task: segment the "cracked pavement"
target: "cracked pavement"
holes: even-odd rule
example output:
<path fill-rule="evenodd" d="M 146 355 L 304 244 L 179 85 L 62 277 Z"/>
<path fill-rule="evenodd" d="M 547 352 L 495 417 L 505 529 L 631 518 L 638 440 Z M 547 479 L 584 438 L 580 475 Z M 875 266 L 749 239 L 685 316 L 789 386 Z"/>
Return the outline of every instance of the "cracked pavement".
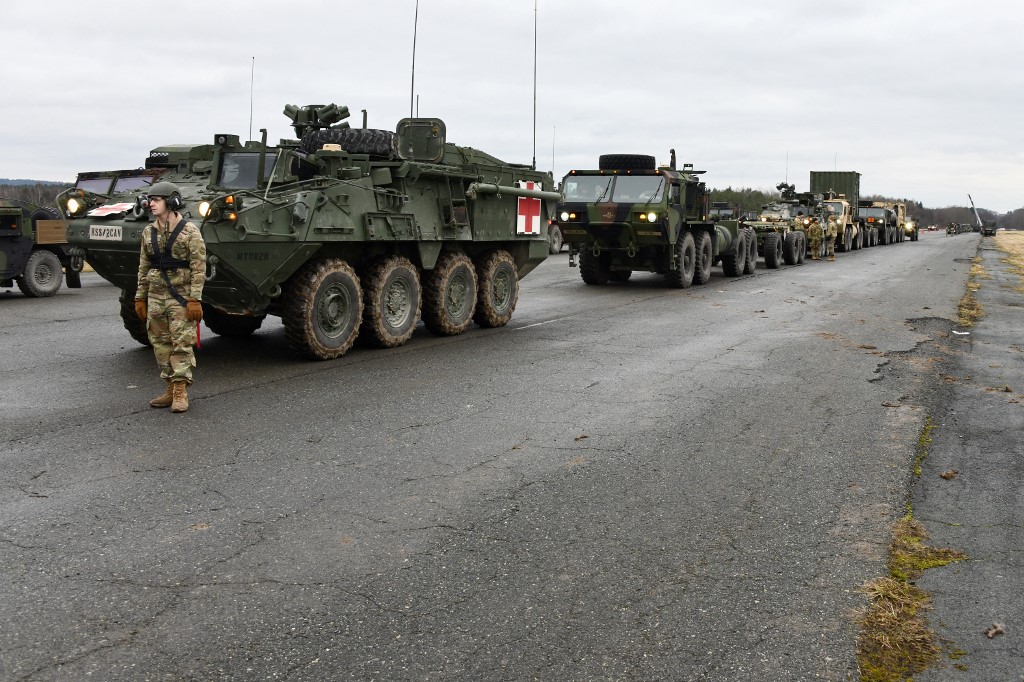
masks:
<path fill-rule="evenodd" d="M 928 394 L 939 379 L 921 349 L 932 333 L 909 320 L 954 320 L 976 242 L 925 235 L 921 241 L 842 254 L 836 263 L 815 262 L 733 279 L 716 272 L 707 286 L 669 291 L 656 275 L 635 275 L 630 283 L 587 288 L 563 255 L 551 258 L 522 282 L 519 307 L 509 327 L 435 339 L 421 328 L 409 344 L 393 350 L 356 349 L 337 362 L 307 363 L 288 352 L 281 325 L 270 320 L 249 341 L 231 341 L 205 333 L 190 412 L 179 416 L 144 405 L 160 389 L 149 350 L 137 347 L 120 326 L 114 289 L 90 275 L 83 289 L 36 301 L 0 293 L 5 346 L 18 351 L 0 359 L 5 378 L 0 401 L 0 678 L 19 680 L 100 679 L 681 680 L 857 679 L 851 611 L 863 603 L 855 588 L 883 572 L 889 524 L 903 512 Z"/>

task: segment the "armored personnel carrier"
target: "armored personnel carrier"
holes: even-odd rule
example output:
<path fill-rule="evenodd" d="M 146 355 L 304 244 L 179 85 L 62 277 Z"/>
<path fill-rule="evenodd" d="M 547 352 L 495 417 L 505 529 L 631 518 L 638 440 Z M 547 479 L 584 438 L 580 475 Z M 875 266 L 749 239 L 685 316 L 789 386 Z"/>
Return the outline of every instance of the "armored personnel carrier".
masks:
<path fill-rule="evenodd" d="M 0 199 L 0 286 L 9 287 L 16 283 L 21 292 L 29 297 L 46 297 L 54 295 L 61 287 L 65 278 L 69 288 L 81 288 L 80 273 L 84 264 L 81 258 L 73 258 L 67 244 L 64 223 L 55 209 L 13 199 Z"/>
<path fill-rule="evenodd" d="M 683 288 L 708 282 L 714 264 L 720 263 L 727 275 L 734 276 L 755 271 L 757 254 L 754 231 L 737 220 L 710 220 L 710 193 L 690 163 L 676 169 L 675 153 L 673 149 L 669 166 L 656 167 L 654 157 L 640 154 L 608 154 L 600 156 L 597 170 L 572 170 L 561 183 L 563 199 L 556 208 L 555 222 L 569 248 L 570 266 L 574 266 L 577 255 L 583 282 L 593 285 L 628 280 L 634 270 L 664 274 L 668 286 Z"/>
<path fill-rule="evenodd" d="M 773 269 L 779 268 L 783 262 L 788 265 L 796 265 L 804 262 L 808 243 L 806 229 L 812 217 L 822 219 L 823 213 L 821 206 L 822 196 L 809 193 L 796 193 L 794 185 L 783 182 L 775 186 L 781 193 L 780 200 L 771 202 L 763 207 L 756 221 L 750 221 L 750 225 L 755 231 L 760 251 L 763 255 L 766 267 Z"/>
<path fill-rule="evenodd" d="M 510 164 L 478 150 L 447 143 L 445 124 L 437 118 L 404 118 L 394 131 L 348 127 L 348 108 L 332 105 L 285 106 L 297 137 L 268 147 L 265 129 L 261 141 L 241 142 L 237 135 L 216 134 L 212 143 L 153 148 L 141 169 L 81 174 L 75 187 L 57 197 L 68 223 L 68 240 L 100 275 L 122 289 L 120 310 L 126 328 L 136 340 L 147 344 L 145 328 L 132 311 L 142 230 L 149 221 L 145 189 L 158 181 L 171 181 L 180 188 L 184 204 L 181 214 L 199 225 L 207 246 L 208 272 L 203 297 L 204 321 L 217 335 L 238 336 L 255 332 L 267 315 L 281 316 L 289 343 L 302 355 L 316 360 L 340 357 L 360 336 L 375 346 L 390 347 L 408 342 L 421 318 L 431 333 L 457 335 L 473 324 L 495 328 L 509 322 L 518 301 L 518 281 L 546 258 L 549 249 L 548 220 L 557 195 L 551 175 L 524 165 Z"/>

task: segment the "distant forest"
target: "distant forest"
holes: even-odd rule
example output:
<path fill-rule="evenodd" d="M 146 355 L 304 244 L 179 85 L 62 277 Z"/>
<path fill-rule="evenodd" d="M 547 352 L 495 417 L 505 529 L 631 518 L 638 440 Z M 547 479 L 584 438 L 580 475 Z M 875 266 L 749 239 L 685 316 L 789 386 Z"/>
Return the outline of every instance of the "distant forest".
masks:
<path fill-rule="evenodd" d="M 73 185 L 69 183 L 61 183 L 0 179 L 0 198 L 27 201 L 39 205 L 54 206 L 56 195 Z M 861 198 L 865 200 L 907 201 L 909 215 L 914 217 L 921 226 L 936 225 L 943 228 L 949 222 L 975 224 L 974 216 L 969 206 L 959 206 L 940 208 L 926 208 L 914 200 L 869 195 Z M 724 189 L 711 189 L 711 200 L 737 206 L 743 211 L 759 211 L 767 203 L 780 199 L 779 191 L 767 192 L 750 188 L 735 189 L 728 187 Z M 984 222 L 996 221 L 998 227 L 1010 229 L 1024 229 L 1024 207 L 1000 216 L 987 209 L 979 208 L 978 212 Z"/>
<path fill-rule="evenodd" d="M 887 197 L 879 195 L 865 195 L 860 198 L 867 201 L 906 201 L 907 211 L 921 226 L 935 225 L 944 228 L 949 222 L 975 224 L 976 220 L 970 206 L 956 206 L 940 208 L 926 208 L 921 203 L 911 199 Z M 725 189 L 711 189 L 711 201 L 724 202 L 739 207 L 741 211 L 759 211 L 765 204 L 781 199 L 779 191 L 764 191 L 747 188 L 736 189 L 729 187 Z M 984 222 L 995 221 L 998 227 L 1004 227 L 1008 229 L 1024 229 L 1024 207 L 1003 215 L 999 215 L 990 210 L 978 207 L 978 213 Z"/>

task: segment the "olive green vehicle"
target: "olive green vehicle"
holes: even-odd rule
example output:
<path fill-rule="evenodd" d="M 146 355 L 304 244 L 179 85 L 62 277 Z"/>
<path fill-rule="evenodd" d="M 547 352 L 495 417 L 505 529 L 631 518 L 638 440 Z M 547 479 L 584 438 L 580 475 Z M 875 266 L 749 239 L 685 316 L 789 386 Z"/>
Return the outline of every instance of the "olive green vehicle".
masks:
<path fill-rule="evenodd" d="M 509 322 L 518 301 L 518 281 L 547 257 L 549 211 L 559 197 L 550 174 L 508 163 L 474 149 L 447 143 L 445 125 L 440 119 L 406 118 L 392 131 L 348 127 L 348 108 L 333 105 L 286 106 L 297 138 L 268 147 L 266 140 L 242 143 L 236 135 L 217 134 L 212 144 L 163 146 L 153 149 L 142 169 L 80 174 L 76 187 L 57 197 L 68 223 L 68 240 L 101 276 L 121 288 L 121 314 L 126 328 L 140 343 L 148 343 L 145 328 L 133 311 L 141 232 L 150 220 L 144 190 L 159 180 L 177 184 L 185 204 L 180 213 L 199 226 L 207 246 L 207 279 L 203 296 L 204 321 L 215 334 L 240 337 L 258 329 L 267 315 L 281 316 L 289 344 L 309 359 L 327 359 L 342 356 L 359 337 L 384 348 L 408 342 L 421 318 L 428 330 L 439 335 L 457 335 L 472 325 L 499 327 Z"/>
<path fill-rule="evenodd" d="M 65 279 L 69 288 L 81 288 L 80 274 L 83 264 L 81 258 L 72 257 L 66 238 L 64 223 L 55 209 L 36 205 L 29 202 L 11 199 L 0 199 L 0 286 L 9 287 L 16 284 L 23 294 L 29 297 L 47 297 L 56 294 Z"/>
<path fill-rule="evenodd" d="M 726 275 L 735 276 L 755 271 L 757 255 L 754 232 L 737 220 L 712 221 L 710 214 L 710 193 L 690 164 L 677 171 L 673 149 L 670 166 L 656 167 L 654 157 L 640 154 L 609 154 L 600 156 L 598 170 L 573 170 L 561 181 L 562 201 L 556 208 L 555 222 L 569 248 L 570 266 L 574 266 L 577 255 L 583 282 L 593 285 L 628 280 L 634 271 L 662 273 L 670 286 L 683 288 L 708 282 L 713 265 L 720 262 Z"/>
<path fill-rule="evenodd" d="M 783 262 L 788 265 L 803 264 L 809 243 L 806 231 L 812 217 L 817 217 L 823 222 L 822 196 L 810 193 L 796 193 L 794 185 L 783 182 L 775 186 L 781 193 L 781 200 L 772 202 L 763 206 L 757 220 L 748 223 L 756 233 L 759 250 L 763 255 L 766 267 L 770 269 L 778 269 Z"/>

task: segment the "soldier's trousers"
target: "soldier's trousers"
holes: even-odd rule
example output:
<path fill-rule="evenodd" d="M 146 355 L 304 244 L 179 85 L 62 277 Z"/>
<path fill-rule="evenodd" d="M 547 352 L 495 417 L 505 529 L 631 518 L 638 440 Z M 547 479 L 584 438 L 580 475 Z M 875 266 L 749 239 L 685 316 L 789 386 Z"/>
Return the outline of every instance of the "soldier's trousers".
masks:
<path fill-rule="evenodd" d="M 820 226 L 816 229 L 812 226 L 808 231 L 809 252 L 810 252 L 812 259 L 818 259 L 820 256 L 820 252 L 823 236 Z"/>
<path fill-rule="evenodd" d="M 184 381 L 191 385 L 193 378 L 193 369 L 196 363 L 193 348 L 197 340 L 197 323 L 187 320 L 185 308 L 178 303 L 173 297 L 156 295 L 151 292 L 148 301 L 147 331 L 162 378 L 173 382 Z"/>
<path fill-rule="evenodd" d="M 835 257 L 835 244 L 837 235 L 833 234 L 828 234 L 825 236 L 826 248 L 826 257 Z"/>

